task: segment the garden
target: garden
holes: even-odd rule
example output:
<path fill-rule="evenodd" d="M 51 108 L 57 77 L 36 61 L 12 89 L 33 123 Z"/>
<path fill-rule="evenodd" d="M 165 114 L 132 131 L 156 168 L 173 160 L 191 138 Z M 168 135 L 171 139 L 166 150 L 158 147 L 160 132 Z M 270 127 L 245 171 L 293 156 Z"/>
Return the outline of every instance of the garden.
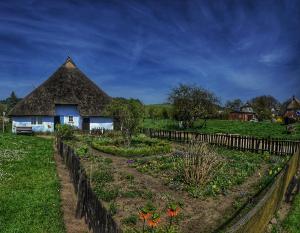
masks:
<path fill-rule="evenodd" d="M 102 201 L 115 220 L 125 232 L 213 232 L 229 219 L 257 193 L 264 188 L 281 169 L 288 158 L 267 154 L 257 154 L 249 152 L 232 150 L 221 147 L 213 147 L 207 144 L 191 143 L 186 145 L 152 138 L 139 134 L 132 137 L 130 142 L 118 132 L 107 132 L 100 136 L 78 135 L 71 139 L 64 141 L 74 148 L 84 167 L 97 197 Z"/>

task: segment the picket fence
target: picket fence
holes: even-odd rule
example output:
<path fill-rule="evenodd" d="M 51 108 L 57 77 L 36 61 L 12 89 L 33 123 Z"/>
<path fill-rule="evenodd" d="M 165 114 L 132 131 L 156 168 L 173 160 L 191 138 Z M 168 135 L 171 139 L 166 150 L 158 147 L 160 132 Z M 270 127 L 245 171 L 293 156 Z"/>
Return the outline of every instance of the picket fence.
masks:
<path fill-rule="evenodd" d="M 249 151 L 259 153 L 270 152 L 268 153 L 279 155 L 293 155 L 297 150 L 300 144 L 300 140 L 291 140 L 276 138 L 260 138 L 252 136 L 244 136 L 232 134 L 224 134 L 220 133 L 214 134 L 208 134 L 196 132 L 166 130 L 146 128 L 142 128 L 140 132 L 152 137 L 171 140 L 179 142 L 183 142 L 188 143 L 194 141 L 204 142 L 215 145 L 222 146 L 233 149 L 244 151 Z"/>

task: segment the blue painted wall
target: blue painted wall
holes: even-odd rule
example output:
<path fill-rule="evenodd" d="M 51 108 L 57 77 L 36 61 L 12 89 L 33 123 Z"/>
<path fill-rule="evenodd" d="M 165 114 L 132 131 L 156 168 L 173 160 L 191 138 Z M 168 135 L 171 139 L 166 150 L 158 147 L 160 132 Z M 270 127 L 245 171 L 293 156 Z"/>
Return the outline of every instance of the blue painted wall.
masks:
<path fill-rule="evenodd" d="M 32 128 L 34 132 L 54 132 L 54 117 L 48 116 L 42 116 L 42 124 L 31 125 L 31 116 L 26 116 L 22 117 L 12 117 L 12 132 L 16 132 L 16 127 L 23 126 L 33 127 Z M 82 128 L 82 118 L 79 113 L 77 106 L 73 105 L 55 105 L 55 112 L 56 116 L 60 116 L 60 124 L 68 124 L 80 129 Z M 104 128 L 104 129 L 113 130 L 113 119 L 108 117 L 90 117 L 90 130 Z M 69 122 L 69 116 L 73 116 L 73 122 Z"/>
<path fill-rule="evenodd" d="M 81 129 L 82 123 L 81 124 L 81 119 L 77 106 L 73 105 L 56 105 L 55 108 L 55 112 L 56 116 L 60 116 L 60 123 L 63 124 L 68 124 Z M 73 122 L 69 122 L 69 116 L 73 116 Z"/>
<path fill-rule="evenodd" d="M 31 122 L 32 117 L 30 116 L 26 116 L 22 117 L 13 117 L 12 120 L 12 132 L 16 133 L 16 127 L 32 127 L 32 130 L 35 132 L 54 132 L 54 117 L 48 116 L 41 116 L 42 120 L 42 124 L 40 124 L 32 125 Z"/>

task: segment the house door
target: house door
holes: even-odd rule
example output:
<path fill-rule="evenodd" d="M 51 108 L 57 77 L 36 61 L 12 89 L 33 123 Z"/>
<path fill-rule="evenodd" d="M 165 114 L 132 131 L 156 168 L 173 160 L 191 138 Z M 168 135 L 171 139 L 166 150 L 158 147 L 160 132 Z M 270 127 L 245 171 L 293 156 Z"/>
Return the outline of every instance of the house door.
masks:
<path fill-rule="evenodd" d="M 60 124 L 60 116 L 54 116 L 54 129 L 56 129 L 56 125 Z"/>
<path fill-rule="evenodd" d="M 91 130 L 90 129 L 90 118 L 83 118 L 82 125 L 82 130 L 87 131 Z"/>

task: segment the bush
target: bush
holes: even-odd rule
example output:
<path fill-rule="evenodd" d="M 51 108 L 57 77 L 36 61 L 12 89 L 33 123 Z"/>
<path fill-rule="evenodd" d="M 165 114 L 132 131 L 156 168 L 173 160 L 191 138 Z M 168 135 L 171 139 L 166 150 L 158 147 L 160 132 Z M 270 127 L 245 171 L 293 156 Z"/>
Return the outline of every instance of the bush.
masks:
<path fill-rule="evenodd" d="M 197 185 L 204 185 L 211 181 L 221 164 L 221 160 L 219 156 L 210 148 L 208 144 L 202 143 L 196 142 L 198 143 L 193 143 L 188 146 L 184 152 L 183 161 L 184 159 L 183 169 L 183 173 L 184 179 L 187 184 L 199 186 Z"/>
<path fill-rule="evenodd" d="M 76 148 L 76 153 L 79 157 L 83 157 L 87 155 L 88 151 L 88 146 L 86 145 L 84 145 L 82 146 L 77 149 Z"/>
<path fill-rule="evenodd" d="M 64 125 L 58 124 L 56 127 L 56 136 L 62 139 L 69 140 L 74 138 L 74 136 L 75 128 L 72 126 L 65 124 Z"/>

